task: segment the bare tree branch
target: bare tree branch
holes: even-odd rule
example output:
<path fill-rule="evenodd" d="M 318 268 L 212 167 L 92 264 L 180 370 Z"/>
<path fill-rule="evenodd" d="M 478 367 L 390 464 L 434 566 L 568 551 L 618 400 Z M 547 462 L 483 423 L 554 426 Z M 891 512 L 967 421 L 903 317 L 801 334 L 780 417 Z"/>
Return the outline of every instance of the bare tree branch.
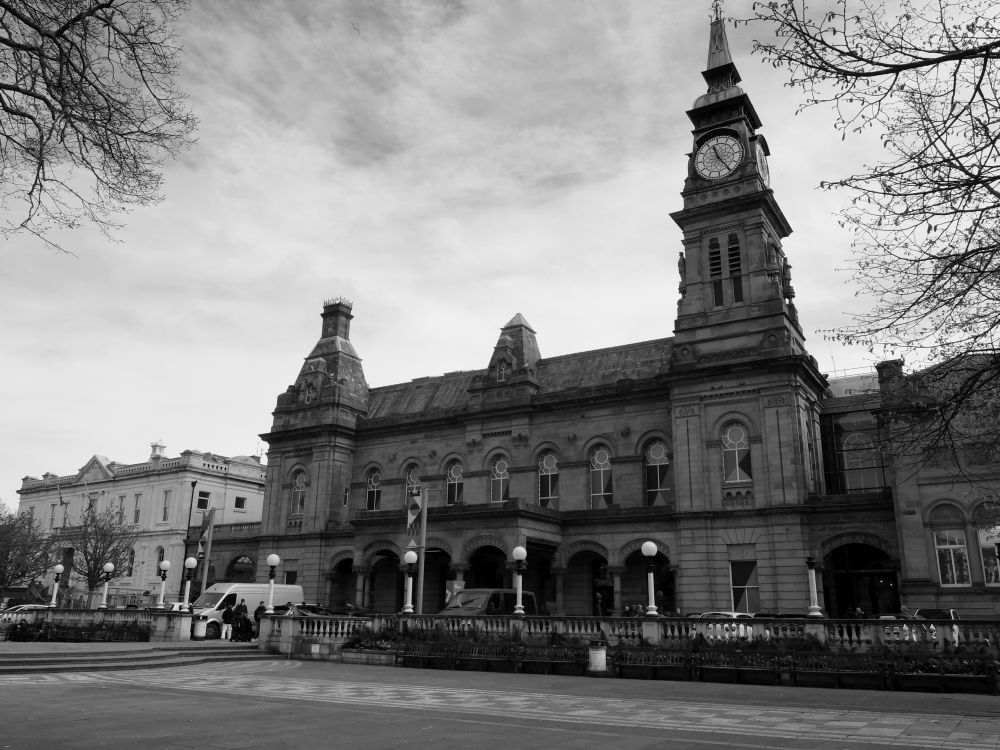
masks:
<path fill-rule="evenodd" d="M 754 17 L 736 23 L 765 23 L 772 41 L 755 42 L 755 51 L 774 66 L 789 71 L 789 86 L 800 88 L 806 97 L 803 106 L 832 106 L 836 125 L 845 135 L 872 128 L 880 132 L 885 158 L 853 175 L 825 180 L 821 187 L 846 191 L 852 200 L 840 221 L 853 235 L 853 272 L 862 297 L 874 303 L 867 312 L 856 313 L 851 326 L 825 333 L 832 338 L 892 358 L 904 357 L 919 372 L 910 385 L 927 392 L 931 409 L 918 410 L 920 426 L 912 435 L 923 442 L 924 452 L 950 448 L 960 453 L 963 443 L 1000 442 L 1000 421 L 975 420 L 970 417 L 996 412 L 1000 390 L 1000 148 L 1000 6 L 992 0 L 903 0 L 890 6 L 876 0 L 831 0 L 815 4 L 802 0 L 754 3 Z"/>
<path fill-rule="evenodd" d="M 117 226 L 112 216 L 135 206 L 154 204 L 160 199 L 162 161 L 190 144 L 196 123 L 175 83 L 180 49 L 172 27 L 190 0 L 0 0 L 0 210 L 0 233 L 7 237 L 22 231 L 60 247 L 46 236 L 54 229 L 75 228 L 88 221 L 107 234 Z"/>

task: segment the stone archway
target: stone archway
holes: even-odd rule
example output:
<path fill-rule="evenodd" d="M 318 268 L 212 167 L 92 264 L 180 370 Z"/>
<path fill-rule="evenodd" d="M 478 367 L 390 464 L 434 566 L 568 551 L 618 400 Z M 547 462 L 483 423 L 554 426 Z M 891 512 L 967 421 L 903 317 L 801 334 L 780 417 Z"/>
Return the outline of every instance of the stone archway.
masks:
<path fill-rule="evenodd" d="M 638 548 L 627 555 L 623 555 L 624 565 L 621 577 L 622 602 L 627 614 L 640 614 L 646 611 L 648 603 L 648 560 Z M 654 599 L 659 615 L 669 615 L 675 612 L 676 607 L 674 573 L 671 569 L 669 557 L 660 551 L 653 559 L 654 587 Z"/>
<path fill-rule="evenodd" d="M 329 607 L 335 612 L 342 612 L 346 613 L 354 609 L 357 596 L 357 577 L 353 567 L 353 553 L 340 554 L 333 558 L 329 574 Z"/>
<path fill-rule="evenodd" d="M 225 580 L 231 582 L 255 582 L 255 564 L 252 558 L 245 554 L 236 557 L 231 561 L 227 567 Z"/>
<path fill-rule="evenodd" d="M 826 611 L 832 616 L 853 616 L 859 607 L 866 617 L 899 613 L 900 605 L 897 564 L 885 550 L 865 542 L 852 540 L 831 549 L 824 557 L 823 582 Z"/>
<path fill-rule="evenodd" d="M 466 578 L 466 588 L 507 588 L 506 565 L 507 557 L 503 550 L 493 545 L 484 545 L 474 550 L 469 556 L 469 566 Z"/>
<path fill-rule="evenodd" d="M 607 558 L 593 548 L 584 548 L 568 557 L 564 577 L 564 587 L 563 606 L 567 614 L 572 615 L 598 616 L 612 614 L 614 607 L 614 580 L 609 570 Z"/>

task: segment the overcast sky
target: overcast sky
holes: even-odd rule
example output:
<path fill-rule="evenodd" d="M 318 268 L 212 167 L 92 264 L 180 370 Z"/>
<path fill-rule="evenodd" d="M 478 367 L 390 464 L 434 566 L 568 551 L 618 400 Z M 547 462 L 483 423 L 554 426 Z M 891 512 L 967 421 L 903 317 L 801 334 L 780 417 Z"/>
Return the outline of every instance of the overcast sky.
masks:
<path fill-rule="evenodd" d="M 355 303 L 351 337 L 372 387 L 487 365 L 501 327 L 518 312 L 534 327 L 543 358 L 673 335 L 681 235 L 668 213 L 679 209 L 691 136 L 685 112 L 704 90 L 711 3 L 655 0 L 441 0 L 279 2 L 196 0 L 181 28 L 185 52 L 182 84 L 200 121 L 197 145 L 167 167 L 163 203 L 131 214 L 115 245 L 91 230 L 58 237 L 75 255 L 58 254 L 27 238 L 5 242 L 0 297 L 0 345 L 4 360 L 0 413 L 0 500 L 14 508 L 23 475 L 73 474 L 95 453 L 126 464 L 145 461 L 152 441 L 162 440 L 171 457 L 188 448 L 234 456 L 267 450 L 257 436 L 270 428 L 270 412 L 319 336 L 323 299 L 342 295 Z M 784 76 L 750 55 L 752 39 L 767 30 L 729 27 L 730 46 L 771 148 L 772 187 L 794 231 L 785 242 L 808 346 L 824 371 L 869 366 L 876 358 L 829 343 L 819 331 L 845 323 L 842 311 L 857 306 L 847 272 L 849 240 L 834 216 L 842 198 L 816 189 L 818 182 L 856 169 L 878 138 L 841 140 L 826 109 L 794 116 L 802 94 L 784 87 Z M 727 15 L 747 13 L 751 1 L 729 1 Z"/>

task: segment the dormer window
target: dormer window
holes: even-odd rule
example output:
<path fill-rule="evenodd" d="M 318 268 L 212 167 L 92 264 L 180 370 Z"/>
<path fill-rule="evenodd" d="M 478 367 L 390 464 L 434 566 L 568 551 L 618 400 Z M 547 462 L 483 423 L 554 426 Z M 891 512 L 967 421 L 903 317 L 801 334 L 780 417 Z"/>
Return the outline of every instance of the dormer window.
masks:
<path fill-rule="evenodd" d="M 507 379 L 508 364 L 504 361 L 500 361 L 497 365 L 496 376 L 496 382 L 505 382 Z"/>

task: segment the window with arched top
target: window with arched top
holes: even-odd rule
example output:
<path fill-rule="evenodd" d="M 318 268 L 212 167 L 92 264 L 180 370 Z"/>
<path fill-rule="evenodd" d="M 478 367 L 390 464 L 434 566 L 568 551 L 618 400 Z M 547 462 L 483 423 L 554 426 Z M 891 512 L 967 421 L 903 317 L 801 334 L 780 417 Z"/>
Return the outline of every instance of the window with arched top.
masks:
<path fill-rule="evenodd" d="M 381 498 L 381 486 L 382 478 L 380 472 L 376 469 L 370 469 L 366 477 L 366 510 L 379 510 Z"/>
<path fill-rule="evenodd" d="M 652 506 L 659 501 L 666 505 L 669 501 L 669 474 L 670 462 L 669 453 L 666 443 L 661 440 L 655 440 L 647 443 L 643 452 L 645 496 L 645 505 Z"/>
<path fill-rule="evenodd" d="M 420 488 L 420 470 L 418 464 L 412 463 L 407 465 L 404 475 L 405 479 L 404 483 L 403 506 L 408 507 L 410 495 Z"/>
<path fill-rule="evenodd" d="M 752 468 L 749 435 L 747 427 L 742 422 L 734 421 L 727 424 L 722 428 L 720 436 L 723 462 L 724 482 L 743 482 L 752 480 Z"/>
<path fill-rule="evenodd" d="M 304 470 L 298 469 L 292 474 L 289 501 L 289 508 L 288 512 L 289 516 L 301 516 L 304 511 L 304 507 L 306 483 L 306 474 Z"/>
<path fill-rule="evenodd" d="M 598 445 L 591 449 L 589 456 L 590 468 L 591 508 L 607 507 L 613 504 L 613 484 L 611 454 L 609 449 L 603 445 Z"/>
<path fill-rule="evenodd" d="M 496 457 L 491 461 L 490 468 L 490 502 L 503 502 L 509 499 L 510 484 L 509 461 L 505 456 L 501 455 Z"/>
<path fill-rule="evenodd" d="M 496 372 L 496 382 L 503 382 L 507 381 L 508 365 L 506 362 L 501 360 L 497 363 Z"/>
<path fill-rule="evenodd" d="M 454 460 L 449 463 L 446 470 L 447 505 L 454 505 L 462 502 L 464 485 L 463 474 L 463 467 L 460 461 Z"/>
<path fill-rule="evenodd" d="M 971 586 L 971 579 L 966 538 L 964 528 L 939 528 L 934 530 L 934 542 L 939 570 L 941 586 Z"/>
<path fill-rule="evenodd" d="M 156 552 L 156 561 L 157 573 L 159 570 L 159 565 L 164 561 L 165 557 L 165 551 L 163 547 L 157 547 Z"/>
<path fill-rule="evenodd" d="M 551 451 L 547 451 L 539 457 L 538 480 L 538 499 L 539 505 L 546 507 L 558 499 L 559 473 L 557 455 Z"/>

